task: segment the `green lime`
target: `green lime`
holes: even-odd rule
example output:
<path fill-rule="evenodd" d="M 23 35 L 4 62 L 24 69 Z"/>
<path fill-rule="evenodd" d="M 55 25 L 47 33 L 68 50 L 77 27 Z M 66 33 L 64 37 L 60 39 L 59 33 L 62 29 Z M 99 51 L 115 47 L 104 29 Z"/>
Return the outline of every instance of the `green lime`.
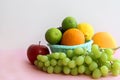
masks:
<path fill-rule="evenodd" d="M 66 30 L 70 28 L 77 28 L 77 22 L 75 18 L 68 16 L 70 17 L 67 17 L 63 20 L 62 25 L 63 30 Z"/>
<path fill-rule="evenodd" d="M 50 30 L 49 28 L 45 34 L 45 38 L 47 42 L 51 44 L 55 44 L 59 43 L 62 37 L 62 33 L 59 29 L 55 28 L 50 28 Z"/>

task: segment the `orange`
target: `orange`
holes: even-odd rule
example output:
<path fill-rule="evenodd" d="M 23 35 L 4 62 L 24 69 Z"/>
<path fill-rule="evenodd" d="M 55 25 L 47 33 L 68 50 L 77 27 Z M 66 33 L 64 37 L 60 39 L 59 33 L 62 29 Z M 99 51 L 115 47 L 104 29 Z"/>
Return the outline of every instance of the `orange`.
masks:
<path fill-rule="evenodd" d="M 61 44 L 65 45 L 69 45 L 69 46 L 83 44 L 85 42 L 85 38 L 83 33 L 78 29 L 74 28 L 69 28 L 71 29 L 66 30 L 63 34 L 61 42 Z"/>
<path fill-rule="evenodd" d="M 95 34 L 94 34 L 93 38 L 92 38 L 94 42 L 93 43 L 93 44 L 97 44 L 102 48 L 116 48 L 117 47 L 115 39 L 111 36 L 113 35 L 111 35 L 107 32 L 99 32 Z"/>

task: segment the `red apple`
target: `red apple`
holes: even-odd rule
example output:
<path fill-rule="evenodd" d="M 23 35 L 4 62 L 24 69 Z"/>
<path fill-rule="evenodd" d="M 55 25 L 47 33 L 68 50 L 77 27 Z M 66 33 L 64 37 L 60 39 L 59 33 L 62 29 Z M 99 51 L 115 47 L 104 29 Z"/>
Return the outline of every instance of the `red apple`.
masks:
<path fill-rule="evenodd" d="M 37 59 L 37 55 L 41 54 L 39 55 L 45 55 L 50 53 L 48 47 L 44 45 L 40 45 L 40 41 L 39 44 L 33 44 L 28 47 L 27 52 L 27 56 L 30 62 L 34 65 L 34 61 Z"/>

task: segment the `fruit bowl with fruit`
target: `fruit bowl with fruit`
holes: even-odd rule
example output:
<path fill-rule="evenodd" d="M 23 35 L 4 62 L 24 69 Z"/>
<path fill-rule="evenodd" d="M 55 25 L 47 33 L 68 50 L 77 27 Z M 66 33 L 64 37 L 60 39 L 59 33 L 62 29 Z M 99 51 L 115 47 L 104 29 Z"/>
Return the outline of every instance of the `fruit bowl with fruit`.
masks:
<path fill-rule="evenodd" d="M 78 47 L 81 47 L 85 49 L 90 52 L 91 50 L 91 46 L 93 42 L 91 39 L 94 33 L 94 31 L 91 25 L 86 23 L 83 23 L 77 24 L 77 20 L 76 22 L 75 18 L 71 17 L 66 17 L 62 22 L 62 26 L 57 28 L 54 27 L 53 29 L 53 27 L 48 29 L 45 34 L 45 38 L 48 43 L 48 45 L 52 52 L 65 52 L 70 49 L 72 49 L 72 50 Z"/>

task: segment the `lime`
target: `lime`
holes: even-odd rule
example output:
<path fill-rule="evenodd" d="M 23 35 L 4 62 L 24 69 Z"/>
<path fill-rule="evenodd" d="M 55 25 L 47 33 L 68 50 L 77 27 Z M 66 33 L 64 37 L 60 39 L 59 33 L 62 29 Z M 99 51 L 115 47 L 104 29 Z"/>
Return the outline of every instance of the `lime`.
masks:
<path fill-rule="evenodd" d="M 66 30 L 70 28 L 76 28 L 77 26 L 77 22 L 75 18 L 68 16 L 70 17 L 67 17 L 63 20 L 62 25 L 63 30 Z"/>
<path fill-rule="evenodd" d="M 62 33 L 59 29 L 55 28 L 50 28 L 50 30 L 49 28 L 45 34 L 45 38 L 47 42 L 51 44 L 55 44 L 59 43 L 62 37 Z"/>

